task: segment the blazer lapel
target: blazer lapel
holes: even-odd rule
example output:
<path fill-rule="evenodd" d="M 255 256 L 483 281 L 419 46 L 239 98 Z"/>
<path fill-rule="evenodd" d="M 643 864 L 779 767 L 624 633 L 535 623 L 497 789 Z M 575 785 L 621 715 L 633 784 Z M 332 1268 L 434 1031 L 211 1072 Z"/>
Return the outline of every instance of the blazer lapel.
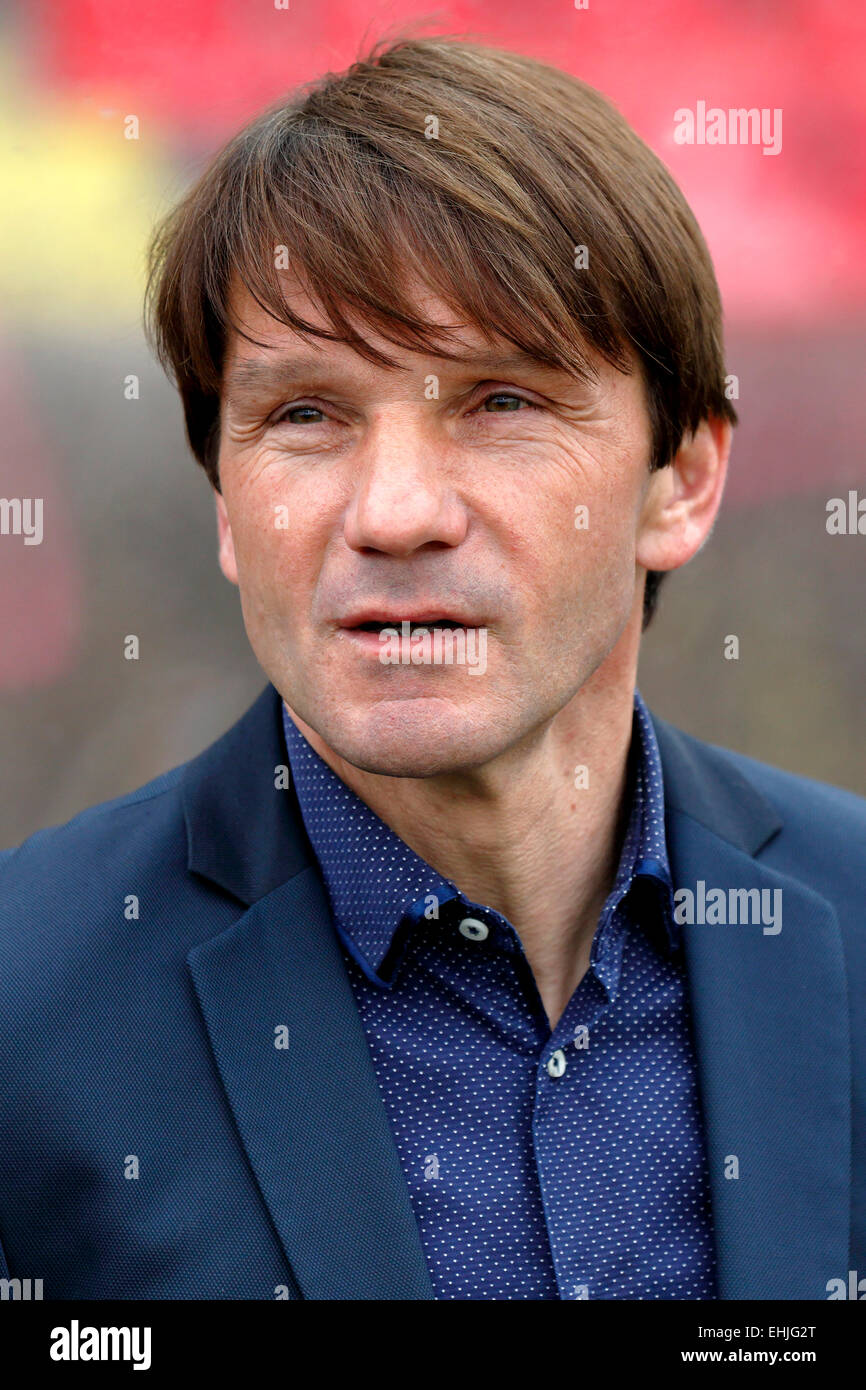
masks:
<path fill-rule="evenodd" d="M 712 748 L 655 719 L 663 767 L 668 843 L 674 887 L 695 890 L 700 879 L 709 888 L 770 890 L 769 902 L 781 903 L 781 931 L 765 934 L 762 924 L 682 925 L 709 1160 L 720 1296 L 725 1299 L 826 1299 L 826 1282 L 847 1272 L 850 1225 L 851 1063 L 844 953 L 833 906 L 793 877 L 774 870 L 753 857 L 780 829 L 780 819 L 759 792 Z"/>
<path fill-rule="evenodd" d="M 207 876 L 251 907 L 230 928 L 192 949 L 187 959 L 219 1071 L 246 1152 L 303 1297 L 311 1299 L 432 1299 L 434 1294 L 414 1216 L 365 1037 L 317 869 L 313 864 L 293 792 L 275 788 L 275 768 L 286 763 L 278 693 L 270 686 L 244 718 L 188 768 L 183 789 L 191 871 Z"/>

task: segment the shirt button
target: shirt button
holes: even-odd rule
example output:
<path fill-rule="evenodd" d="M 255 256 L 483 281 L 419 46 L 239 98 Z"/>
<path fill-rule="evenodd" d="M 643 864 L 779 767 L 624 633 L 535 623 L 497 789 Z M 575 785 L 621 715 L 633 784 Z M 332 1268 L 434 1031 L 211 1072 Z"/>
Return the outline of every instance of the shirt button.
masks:
<path fill-rule="evenodd" d="M 459 930 L 462 935 L 468 939 L 475 941 L 482 941 L 486 939 L 489 934 L 489 930 L 486 924 L 478 919 L 470 917 L 462 919 L 459 925 Z"/>
<path fill-rule="evenodd" d="M 547 1071 L 550 1077 L 555 1079 L 559 1077 L 564 1073 L 567 1063 L 565 1053 L 561 1049 L 554 1052 L 549 1059 L 547 1065 Z"/>

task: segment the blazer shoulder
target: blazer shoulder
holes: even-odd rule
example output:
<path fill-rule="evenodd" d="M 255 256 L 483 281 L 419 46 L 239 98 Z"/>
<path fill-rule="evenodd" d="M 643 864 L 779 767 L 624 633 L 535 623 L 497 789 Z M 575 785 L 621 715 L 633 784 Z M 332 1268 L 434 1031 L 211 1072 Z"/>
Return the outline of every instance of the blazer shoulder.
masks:
<path fill-rule="evenodd" d="M 815 834 L 830 836 L 842 829 L 866 837 L 866 797 L 824 781 L 788 771 L 749 756 L 711 744 L 705 744 L 713 753 L 726 760 L 733 769 L 759 791 L 774 808 L 785 824 L 795 819 L 805 819 Z M 860 844 L 861 851 L 866 857 L 866 838 Z"/>
<path fill-rule="evenodd" d="M 200 752 L 130 792 L 85 809 L 65 823 L 37 831 L 16 847 L 0 854 L 0 982 L 4 954 L 31 948 L 39 942 L 77 957 L 109 940 L 120 915 L 137 910 L 131 899 L 139 898 L 152 932 L 161 929 L 179 938 L 178 924 L 192 924 L 199 935 L 211 932 L 221 915 L 214 912 L 214 895 L 227 898 L 218 875 L 210 882 L 195 872 L 191 857 L 193 829 L 210 844 L 217 859 L 227 843 L 225 831 L 244 827 L 237 782 L 246 774 L 258 787 L 258 774 L 244 771 L 258 766 L 258 752 L 271 761 L 267 737 L 277 727 L 279 696 L 267 685 L 255 702 L 229 730 Z M 229 807 L 222 821 L 214 808 L 218 791 Z M 199 802 L 189 802 L 190 790 L 199 787 Z M 234 894 L 233 902 L 253 901 Z"/>
<path fill-rule="evenodd" d="M 186 869 L 186 836 L 179 788 L 186 764 L 179 765 L 129 793 L 85 809 L 64 823 L 36 831 L 19 845 L 0 854 L 0 965 L 25 956 L 41 942 L 43 948 L 76 955 L 87 949 L 88 940 L 99 937 L 104 921 L 121 913 L 127 896 L 141 894 L 143 884 L 178 882 Z"/>
<path fill-rule="evenodd" d="M 866 797 L 824 781 L 798 774 L 695 736 L 653 714 L 653 720 L 662 750 L 663 760 L 671 762 L 678 781 L 691 790 L 700 781 L 723 780 L 730 789 L 746 786 L 758 792 L 782 821 L 797 815 L 829 817 L 829 825 L 847 824 L 854 831 L 866 828 Z M 690 776 L 683 778 L 678 775 L 685 767 Z"/>
<path fill-rule="evenodd" d="M 169 770 L 130 792 L 83 809 L 65 822 L 35 831 L 18 845 L 0 851 L 0 887 L 5 875 L 14 869 L 23 873 L 49 868 L 53 860 L 62 859 L 77 852 L 86 854 L 92 849 L 96 850 L 113 836 L 124 833 L 124 826 L 137 819 L 153 822 L 152 809 L 146 805 L 160 798 L 170 798 L 177 788 L 189 763 L 184 763 Z"/>
<path fill-rule="evenodd" d="M 101 1001 L 128 999 L 155 1012 L 184 1008 L 189 988 L 185 962 L 189 949 L 233 924 L 240 910 L 236 901 L 189 872 L 189 841 L 182 791 L 186 764 L 181 764 L 129 793 L 84 810 L 65 823 L 34 833 L 0 862 L 0 1053 L 16 1057 L 20 1075 L 41 1075 L 46 1031 L 62 1028 L 90 1050 L 101 1048 L 106 1038 L 98 1022 Z"/>
<path fill-rule="evenodd" d="M 767 827 L 756 853 L 762 863 L 804 884 L 833 904 L 844 927 L 865 947 L 861 905 L 862 883 L 866 868 L 866 797 L 823 781 L 787 771 L 744 754 L 701 740 L 657 719 L 662 741 L 669 752 L 674 785 L 673 808 L 702 819 L 701 788 L 724 789 L 724 796 L 715 800 L 727 809 L 727 824 L 722 833 L 733 839 L 737 821 L 751 817 Z M 665 776 L 665 793 L 668 800 L 668 782 Z"/>

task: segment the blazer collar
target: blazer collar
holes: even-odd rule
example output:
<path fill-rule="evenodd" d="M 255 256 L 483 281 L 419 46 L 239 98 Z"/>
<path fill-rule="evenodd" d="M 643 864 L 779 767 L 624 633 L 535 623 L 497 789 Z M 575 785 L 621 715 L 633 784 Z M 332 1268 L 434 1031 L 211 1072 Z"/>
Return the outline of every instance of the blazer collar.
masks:
<path fill-rule="evenodd" d="M 186 766 L 180 787 L 187 834 L 189 871 L 210 880 L 249 906 L 314 862 L 293 789 L 280 784 L 288 769 L 281 714 L 281 697 L 270 683 L 238 722 Z"/>
<path fill-rule="evenodd" d="M 662 762 L 666 815 L 669 820 L 673 811 L 682 812 L 711 832 L 749 855 L 756 855 L 782 827 L 783 822 L 774 808 L 759 791 L 736 770 L 724 750 L 694 738 L 656 716 L 652 716 Z"/>

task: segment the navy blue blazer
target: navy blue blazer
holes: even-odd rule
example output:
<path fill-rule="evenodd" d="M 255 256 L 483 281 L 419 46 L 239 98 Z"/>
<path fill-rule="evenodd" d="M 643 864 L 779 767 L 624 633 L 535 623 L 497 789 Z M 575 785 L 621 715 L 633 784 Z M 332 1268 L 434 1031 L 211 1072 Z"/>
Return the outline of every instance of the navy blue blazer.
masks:
<path fill-rule="evenodd" d="M 292 790 L 277 789 L 274 769 L 286 763 L 278 692 L 270 685 L 240 721 L 202 754 L 129 795 L 83 812 L 66 825 L 39 832 L 0 859 L 0 1277 L 42 1279 L 45 1299 L 97 1298 L 293 1299 L 430 1299 L 433 1293 L 413 1212 L 329 910 Z M 866 1273 L 866 938 L 863 903 L 866 874 L 866 800 L 696 740 L 655 718 L 664 776 L 673 884 L 783 889 L 783 927 L 775 936 L 754 925 L 685 926 L 685 947 L 710 1169 L 721 1298 L 826 1299 L 828 1281 Z M 279 1028 L 288 1029 L 288 1047 L 274 1046 Z"/>

